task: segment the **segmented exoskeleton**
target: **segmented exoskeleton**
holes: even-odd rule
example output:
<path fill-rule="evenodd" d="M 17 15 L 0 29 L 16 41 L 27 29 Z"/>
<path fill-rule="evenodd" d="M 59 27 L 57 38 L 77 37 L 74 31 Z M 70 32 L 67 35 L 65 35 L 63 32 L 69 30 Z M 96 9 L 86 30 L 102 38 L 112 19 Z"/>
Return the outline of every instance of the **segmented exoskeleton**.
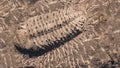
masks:
<path fill-rule="evenodd" d="M 44 53 L 57 47 L 58 47 L 63 44 L 68 40 L 72 39 L 72 35 L 74 38 L 74 35 L 78 34 L 85 31 L 85 25 L 86 25 L 85 21 L 86 19 L 84 13 L 83 15 L 83 11 L 77 11 L 72 8 L 74 7 L 65 7 L 62 9 L 58 9 L 57 11 L 49 12 L 45 14 L 42 14 L 38 16 L 33 17 L 24 22 L 24 26 L 23 28 L 25 29 L 19 29 L 17 33 L 18 35 L 19 40 L 21 44 L 18 45 L 26 45 L 24 46 L 28 49 L 32 47 L 36 47 L 37 46 L 41 48 L 40 52 L 44 52 Z M 20 49 L 16 46 L 18 49 L 18 50 Z M 22 33 L 22 34 L 20 33 L 21 31 Z M 22 53 L 24 51 L 23 49 Z"/>

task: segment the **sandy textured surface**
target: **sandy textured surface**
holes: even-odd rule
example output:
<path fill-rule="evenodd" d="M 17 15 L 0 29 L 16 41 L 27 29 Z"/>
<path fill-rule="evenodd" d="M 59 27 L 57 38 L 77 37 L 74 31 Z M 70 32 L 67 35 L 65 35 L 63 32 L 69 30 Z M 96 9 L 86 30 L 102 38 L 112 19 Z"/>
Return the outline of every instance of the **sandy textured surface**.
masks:
<path fill-rule="evenodd" d="M 0 68 L 119 68 L 120 66 L 120 0 L 0 0 Z"/>

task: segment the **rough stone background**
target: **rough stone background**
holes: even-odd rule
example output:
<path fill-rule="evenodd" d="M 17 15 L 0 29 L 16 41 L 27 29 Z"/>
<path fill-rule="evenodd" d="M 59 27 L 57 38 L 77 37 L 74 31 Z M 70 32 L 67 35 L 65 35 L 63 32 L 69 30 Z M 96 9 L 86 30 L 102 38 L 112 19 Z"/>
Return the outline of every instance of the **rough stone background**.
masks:
<path fill-rule="evenodd" d="M 59 0 L 62 3 L 54 5 L 50 8 L 45 7 L 48 6 L 46 5 L 59 1 L 57 0 L 0 0 L 0 68 L 119 68 L 120 66 L 120 0 Z M 91 40 L 84 42 L 83 41 L 83 46 L 79 41 L 78 39 L 77 41 L 74 39 L 72 40 L 60 47 L 56 49 L 41 56 L 32 58 L 27 57 L 27 56 L 20 53 L 16 50 L 14 46 L 14 42 L 16 41 L 16 31 L 20 24 L 37 15 L 45 14 L 50 10 L 55 10 L 54 7 L 60 8 L 61 10 L 63 3 L 65 6 L 69 6 L 73 5 L 77 7 L 73 9 L 80 11 L 82 9 L 87 17 L 86 23 L 87 22 L 92 23 L 96 21 L 97 20 L 100 22 L 94 26 L 95 31 L 98 33 L 98 37 L 92 38 Z"/>

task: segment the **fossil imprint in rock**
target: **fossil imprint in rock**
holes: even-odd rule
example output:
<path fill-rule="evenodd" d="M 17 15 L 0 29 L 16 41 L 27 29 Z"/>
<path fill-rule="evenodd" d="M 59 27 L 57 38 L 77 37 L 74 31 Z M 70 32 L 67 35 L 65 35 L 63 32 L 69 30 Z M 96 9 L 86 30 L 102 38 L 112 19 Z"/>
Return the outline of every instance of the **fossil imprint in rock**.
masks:
<path fill-rule="evenodd" d="M 87 30 L 89 32 L 88 28 L 94 24 L 97 24 L 95 23 L 91 24 L 91 25 L 86 22 L 86 17 L 83 11 L 82 10 L 78 10 L 80 11 L 74 9 L 74 8 L 70 6 L 71 7 L 66 7 L 62 9 L 58 9 L 57 11 L 49 12 L 45 14 L 37 15 L 39 16 L 32 17 L 23 23 L 23 26 L 22 26 L 16 31 L 19 43 L 14 46 L 18 49 L 17 50 L 24 54 L 28 54 L 30 56 L 28 57 L 38 56 L 50 51 L 61 46 L 62 45 L 64 45 L 64 43 L 68 42 L 74 38 L 75 37 L 81 34 L 81 32 L 84 36 L 85 31 L 87 34 Z M 89 39 L 92 37 L 87 38 L 85 37 L 83 38 Z M 19 45 L 23 45 L 22 47 Z M 85 39 L 84 40 L 85 42 Z"/>

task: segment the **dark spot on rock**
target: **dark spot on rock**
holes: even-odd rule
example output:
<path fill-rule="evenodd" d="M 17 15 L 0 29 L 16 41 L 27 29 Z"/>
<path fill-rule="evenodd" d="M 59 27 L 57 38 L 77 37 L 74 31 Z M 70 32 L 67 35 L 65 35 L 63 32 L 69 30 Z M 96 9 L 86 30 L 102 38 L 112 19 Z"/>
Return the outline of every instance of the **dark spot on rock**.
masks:
<path fill-rule="evenodd" d="M 28 0 L 30 4 L 34 4 L 39 0 Z"/>
<path fill-rule="evenodd" d="M 2 42 L 0 42 L 0 49 L 2 49 L 6 47 L 6 45 Z"/>
<path fill-rule="evenodd" d="M 26 66 L 23 68 L 36 68 L 33 66 Z"/>

